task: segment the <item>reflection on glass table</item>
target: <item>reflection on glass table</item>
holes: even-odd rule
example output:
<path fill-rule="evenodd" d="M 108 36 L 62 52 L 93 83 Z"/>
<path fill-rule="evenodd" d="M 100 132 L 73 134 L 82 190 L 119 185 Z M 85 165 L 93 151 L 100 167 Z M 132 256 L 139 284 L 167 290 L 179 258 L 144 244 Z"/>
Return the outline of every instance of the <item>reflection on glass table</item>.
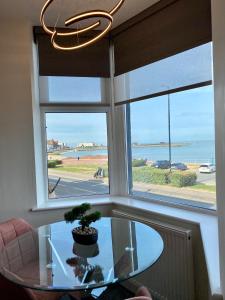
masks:
<path fill-rule="evenodd" d="M 0 273 L 7 278 L 17 284 L 35 289 L 44 290 L 68 291 L 77 290 L 86 291 L 112 284 L 132 277 L 142 272 L 154 264 L 160 256 L 163 250 L 163 241 L 160 235 L 152 228 L 142 223 L 125 219 L 113 218 L 103 218 L 95 223 L 95 228 L 97 228 L 99 235 L 97 244 L 87 246 L 78 244 L 74 242 L 71 232 L 78 223 L 68 224 L 63 221 L 40 227 L 36 230 L 31 230 L 8 244 L 0 253 L 1 263 Z"/>

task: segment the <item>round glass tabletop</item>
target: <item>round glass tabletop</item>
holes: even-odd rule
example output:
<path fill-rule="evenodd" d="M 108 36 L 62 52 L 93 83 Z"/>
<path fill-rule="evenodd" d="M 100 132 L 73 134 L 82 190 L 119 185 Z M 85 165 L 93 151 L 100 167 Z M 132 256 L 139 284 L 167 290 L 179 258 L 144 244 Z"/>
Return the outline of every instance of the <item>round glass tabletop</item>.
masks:
<path fill-rule="evenodd" d="M 79 244 L 74 241 L 71 232 L 74 227 L 78 226 L 77 222 L 70 224 L 63 221 L 40 227 L 38 229 L 29 231 L 14 240 L 1 250 L 0 261 L 0 272 L 7 278 L 17 284 L 35 289 L 48 290 L 68 291 L 73 290 L 86 290 L 100 287 L 124 280 L 132 277 L 142 272 L 154 264 L 160 256 L 163 250 L 163 241 L 159 233 L 152 228 L 142 223 L 126 219 L 112 218 L 102 218 L 92 225 L 98 230 L 98 239 L 97 243 L 89 246 Z"/>

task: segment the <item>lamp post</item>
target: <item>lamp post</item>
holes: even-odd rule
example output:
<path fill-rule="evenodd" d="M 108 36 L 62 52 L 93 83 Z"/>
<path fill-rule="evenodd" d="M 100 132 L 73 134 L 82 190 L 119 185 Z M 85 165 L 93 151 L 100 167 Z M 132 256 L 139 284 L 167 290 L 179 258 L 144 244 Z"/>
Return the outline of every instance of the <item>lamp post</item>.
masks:
<path fill-rule="evenodd" d="M 168 89 L 167 101 L 168 109 L 168 136 L 169 152 L 169 156 L 170 172 L 171 170 L 171 127 L 170 112 L 170 94 Z"/>
<path fill-rule="evenodd" d="M 168 137 L 169 153 L 169 158 L 170 172 L 171 170 L 171 156 L 172 158 L 171 151 L 171 126 L 170 109 L 170 87 L 166 85 L 162 85 L 167 89 L 167 106 L 168 122 Z"/>

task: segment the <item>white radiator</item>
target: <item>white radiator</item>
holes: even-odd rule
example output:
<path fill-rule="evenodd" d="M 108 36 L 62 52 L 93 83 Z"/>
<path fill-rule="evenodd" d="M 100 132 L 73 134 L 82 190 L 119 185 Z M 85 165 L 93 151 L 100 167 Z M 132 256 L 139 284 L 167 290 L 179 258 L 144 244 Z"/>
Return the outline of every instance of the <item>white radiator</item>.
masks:
<path fill-rule="evenodd" d="M 131 214 L 124 213 L 118 210 L 113 210 L 111 216 L 128 218 L 148 224 L 160 233 L 164 241 L 164 251 L 158 262 L 145 272 L 129 282 L 128 281 L 128 286 L 134 282 L 147 286 L 156 300 L 194 300 L 194 277 L 193 266 L 192 243 L 191 231 L 183 228 L 177 227 Z"/>

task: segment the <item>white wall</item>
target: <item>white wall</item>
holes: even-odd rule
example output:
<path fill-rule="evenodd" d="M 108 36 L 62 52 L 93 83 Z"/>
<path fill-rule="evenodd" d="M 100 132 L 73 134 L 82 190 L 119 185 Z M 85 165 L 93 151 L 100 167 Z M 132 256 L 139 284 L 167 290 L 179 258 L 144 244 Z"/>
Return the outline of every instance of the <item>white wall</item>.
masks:
<path fill-rule="evenodd" d="M 35 205 L 36 201 L 35 196 L 34 155 L 33 131 L 32 108 L 31 74 L 32 56 L 32 28 L 25 22 L 16 22 L 14 23 L 6 22 L 0 24 L 1 47 L 0 48 L 0 101 L 1 105 L 0 114 L 0 220 L 13 216 L 18 215 L 25 217 L 28 209 Z"/>

